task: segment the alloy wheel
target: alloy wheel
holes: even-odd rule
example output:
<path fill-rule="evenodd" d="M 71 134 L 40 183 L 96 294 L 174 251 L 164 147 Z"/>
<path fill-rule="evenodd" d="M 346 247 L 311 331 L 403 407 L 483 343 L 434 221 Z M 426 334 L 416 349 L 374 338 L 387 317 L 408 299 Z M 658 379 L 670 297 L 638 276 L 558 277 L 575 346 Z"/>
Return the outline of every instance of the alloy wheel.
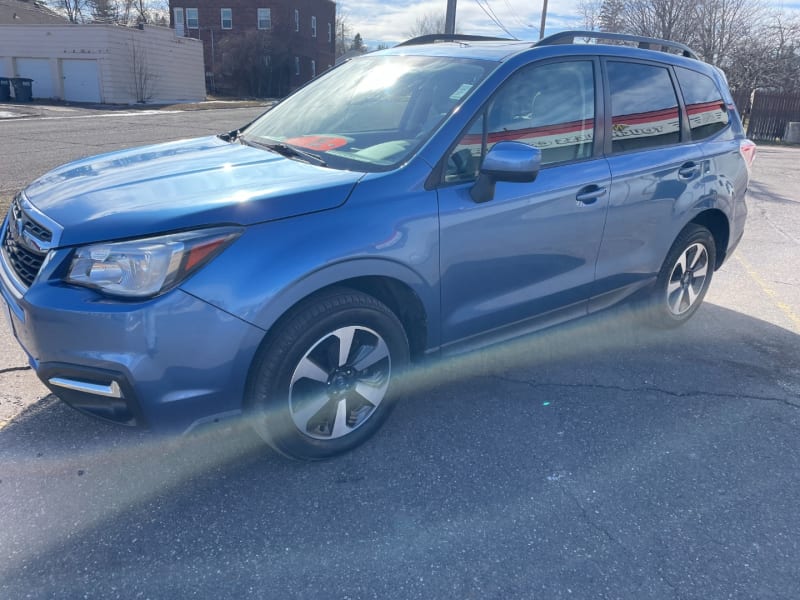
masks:
<path fill-rule="evenodd" d="M 678 316 L 682 315 L 691 309 L 701 295 L 708 276 L 709 260 L 708 251 L 702 243 L 692 243 L 680 255 L 672 270 L 667 284 L 666 297 L 668 309 L 673 315 Z"/>
<path fill-rule="evenodd" d="M 391 356 L 385 340 L 374 330 L 361 326 L 349 326 L 337 329 L 320 338 L 303 356 L 295 368 L 289 384 L 289 407 L 292 420 L 301 433 L 317 439 L 330 440 L 344 437 L 362 426 L 374 413 L 386 396 L 391 377 Z"/>

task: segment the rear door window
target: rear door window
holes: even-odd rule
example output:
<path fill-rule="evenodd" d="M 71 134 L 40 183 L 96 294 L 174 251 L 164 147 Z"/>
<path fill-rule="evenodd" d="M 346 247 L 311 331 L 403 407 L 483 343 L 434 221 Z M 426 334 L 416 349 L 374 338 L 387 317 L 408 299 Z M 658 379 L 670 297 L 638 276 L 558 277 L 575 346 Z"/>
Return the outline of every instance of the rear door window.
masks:
<path fill-rule="evenodd" d="M 693 140 L 701 140 L 712 136 L 727 127 L 729 123 L 729 117 L 727 108 L 720 91 L 716 84 L 710 77 L 692 70 L 676 66 L 676 73 L 685 103 Z"/>
<path fill-rule="evenodd" d="M 612 119 L 612 151 L 616 153 L 660 147 L 680 143 L 680 117 L 678 100 L 667 68 L 647 64 L 609 61 L 607 67 L 611 99 Z"/>

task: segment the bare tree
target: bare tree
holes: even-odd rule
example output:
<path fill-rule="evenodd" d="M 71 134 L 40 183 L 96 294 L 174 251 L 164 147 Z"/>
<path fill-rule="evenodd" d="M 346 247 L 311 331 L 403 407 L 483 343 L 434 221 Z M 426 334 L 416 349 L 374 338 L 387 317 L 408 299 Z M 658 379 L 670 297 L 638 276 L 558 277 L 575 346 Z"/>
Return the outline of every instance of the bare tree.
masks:
<path fill-rule="evenodd" d="M 601 13 L 603 4 L 603 0 L 579 0 L 577 7 L 582 19 L 582 28 L 586 30 L 593 31 L 601 29 Z"/>
<path fill-rule="evenodd" d="M 625 4 L 624 0 L 602 0 L 599 17 L 600 30 L 606 32 L 625 32 L 625 27 L 624 22 Z"/>
<path fill-rule="evenodd" d="M 144 45 L 140 44 L 134 33 L 130 38 L 130 71 L 132 92 L 138 103 L 145 103 L 152 98 L 155 83 L 157 78 L 156 74 L 152 71 L 149 63 L 147 49 Z"/>
<path fill-rule="evenodd" d="M 117 0 L 119 5 L 118 13 L 119 17 L 119 22 L 123 24 L 129 24 L 133 22 L 132 17 L 134 13 L 134 0 Z"/>
<path fill-rule="evenodd" d="M 790 18 L 780 14 L 774 16 L 768 26 L 768 30 L 775 46 L 774 76 L 772 80 L 771 85 L 784 91 L 800 91 L 800 19 L 796 16 Z"/>
<path fill-rule="evenodd" d="M 616 31 L 673 40 L 689 44 L 706 61 L 722 68 L 726 73 L 732 87 L 745 90 L 766 87 L 787 91 L 800 88 L 800 19 L 770 12 L 763 0 L 602 0 L 599 19 L 602 31 Z"/>
<path fill-rule="evenodd" d="M 119 23 L 119 18 L 117 3 L 112 0 L 90 0 L 91 15 L 94 22 L 107 23 Z"/>
<path fill-rule="evenodd" d="M 168 22 L 169 9 L 167 0 L 49 0 L 49 6 L 66 17 L 72 23 L 82 23 L 88 20 L 96 22 L 130 25 L 141 23 L 161 23 Z"/>
<path fill-rule="evenodd" d="M 738 41 L 730 51 L 729 65 L 724 65 L 731 88 L 749 90 L 760 88 L 768 88 L 786 92 L 800 91 L 800 18 L 777 13 L 761 21 L 754 29 L 748 38 Z"/>
<path fill-rule="evenodd" d="M 150 6 L 148 0 L 133 0 L 133 12 L 136 22 L 143 24 L 151 22 L 151 15 Z"/>
<path fill-rule="evenodd" d="M 72 23 L 81 23 L 85 21 L 85 15 L 90 7 L 88 0 L 53 0 L 51 6 L 57 11 L 62 13 Z"/>
<path fill-rule="evenodd" d="M 688 41 L 700 54 L 708 62 L 722 66 L 729 65 L 733 47 L 746 38 L 750 38 L 753 31 L 759 29 L 767 12 L 759 0 L 704 0 L 696 4 L 694 14 L 695 31 Z"/>
<path fill-rule="evenodd" d="M 352 42 L 351 37 L 351 31 L 348 14 L 337 10 L 335 21 L 335 54 L 337 58 L 348 51 Z"/>
<path fill-rule="evenodd" d="M 410 38 L 433 34 L 444 33 L 445 29 L 446 14 L 433 11 L 435 12 L 428 12 L 418 17 L 414 25 L 405 35 Z"/>
<path fill-rule="evenodd" d="M 690 39 L 695 27 L 693 12 L 697 0 L 625 0 L 623 4 L 624 8 L 621 17 L 621 22 L 625 32 L 646 36 L 685 42 Z"/>

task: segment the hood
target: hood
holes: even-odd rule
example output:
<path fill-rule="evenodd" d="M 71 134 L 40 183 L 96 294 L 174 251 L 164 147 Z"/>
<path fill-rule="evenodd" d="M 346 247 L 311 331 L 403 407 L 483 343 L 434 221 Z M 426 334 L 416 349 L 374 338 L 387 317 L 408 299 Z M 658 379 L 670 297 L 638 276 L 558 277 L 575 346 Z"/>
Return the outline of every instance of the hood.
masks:
<path fill-rule="evenodd" d="M 215 137 L 179 141 L 121 151 L 88 158 L 59 167 L 33 182 L 25 191 L 26 198 L 43 213 L 64 228 L 59 245 L 64 246 L 91 242 L 144 236 L 175 230 L 222 224 L 246 225 L 334 208 L 344 203 L 363 173 L 329 169 L 286 158 L 270 151 L 227 142 Z"/>

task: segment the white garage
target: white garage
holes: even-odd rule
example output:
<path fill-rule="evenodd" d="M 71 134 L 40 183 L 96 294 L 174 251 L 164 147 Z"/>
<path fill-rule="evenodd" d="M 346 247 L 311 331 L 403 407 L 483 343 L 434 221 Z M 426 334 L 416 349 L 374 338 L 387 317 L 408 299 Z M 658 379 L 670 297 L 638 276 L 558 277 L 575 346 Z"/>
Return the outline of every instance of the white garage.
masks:
<path fill-rule="evenodd" d="M 16 68 L 17 76 L 32 79 L 32 94 L 33 98 L 42 99 L 47 99 L 54 98 L 58 96 L 55 89 L 51 64 L 51 60 L 44 58 L 16 58 Z"/>
<path fill-rule="evenodd" d="M 205 100 L 205 74 L 202 44 L 199 40 L 176 36 L 173 29 L 149 25 L 135 28 L 104 24 L 68 24 L 34 24 L 0 25 L 0 74 L 9 77 L 24 77 L 32 79 L 32 95 L 34 99 L 57 99 L 74 102 L 117 104 L 150 103 L 166 103 Z"/>
<path fill-rule="evenodd" d="M 86 60 L 64 59 L 61 63 L 65 99 L 76 102 L 99 103 L 101 99 L 98 64 L 96 60 Z"/>

